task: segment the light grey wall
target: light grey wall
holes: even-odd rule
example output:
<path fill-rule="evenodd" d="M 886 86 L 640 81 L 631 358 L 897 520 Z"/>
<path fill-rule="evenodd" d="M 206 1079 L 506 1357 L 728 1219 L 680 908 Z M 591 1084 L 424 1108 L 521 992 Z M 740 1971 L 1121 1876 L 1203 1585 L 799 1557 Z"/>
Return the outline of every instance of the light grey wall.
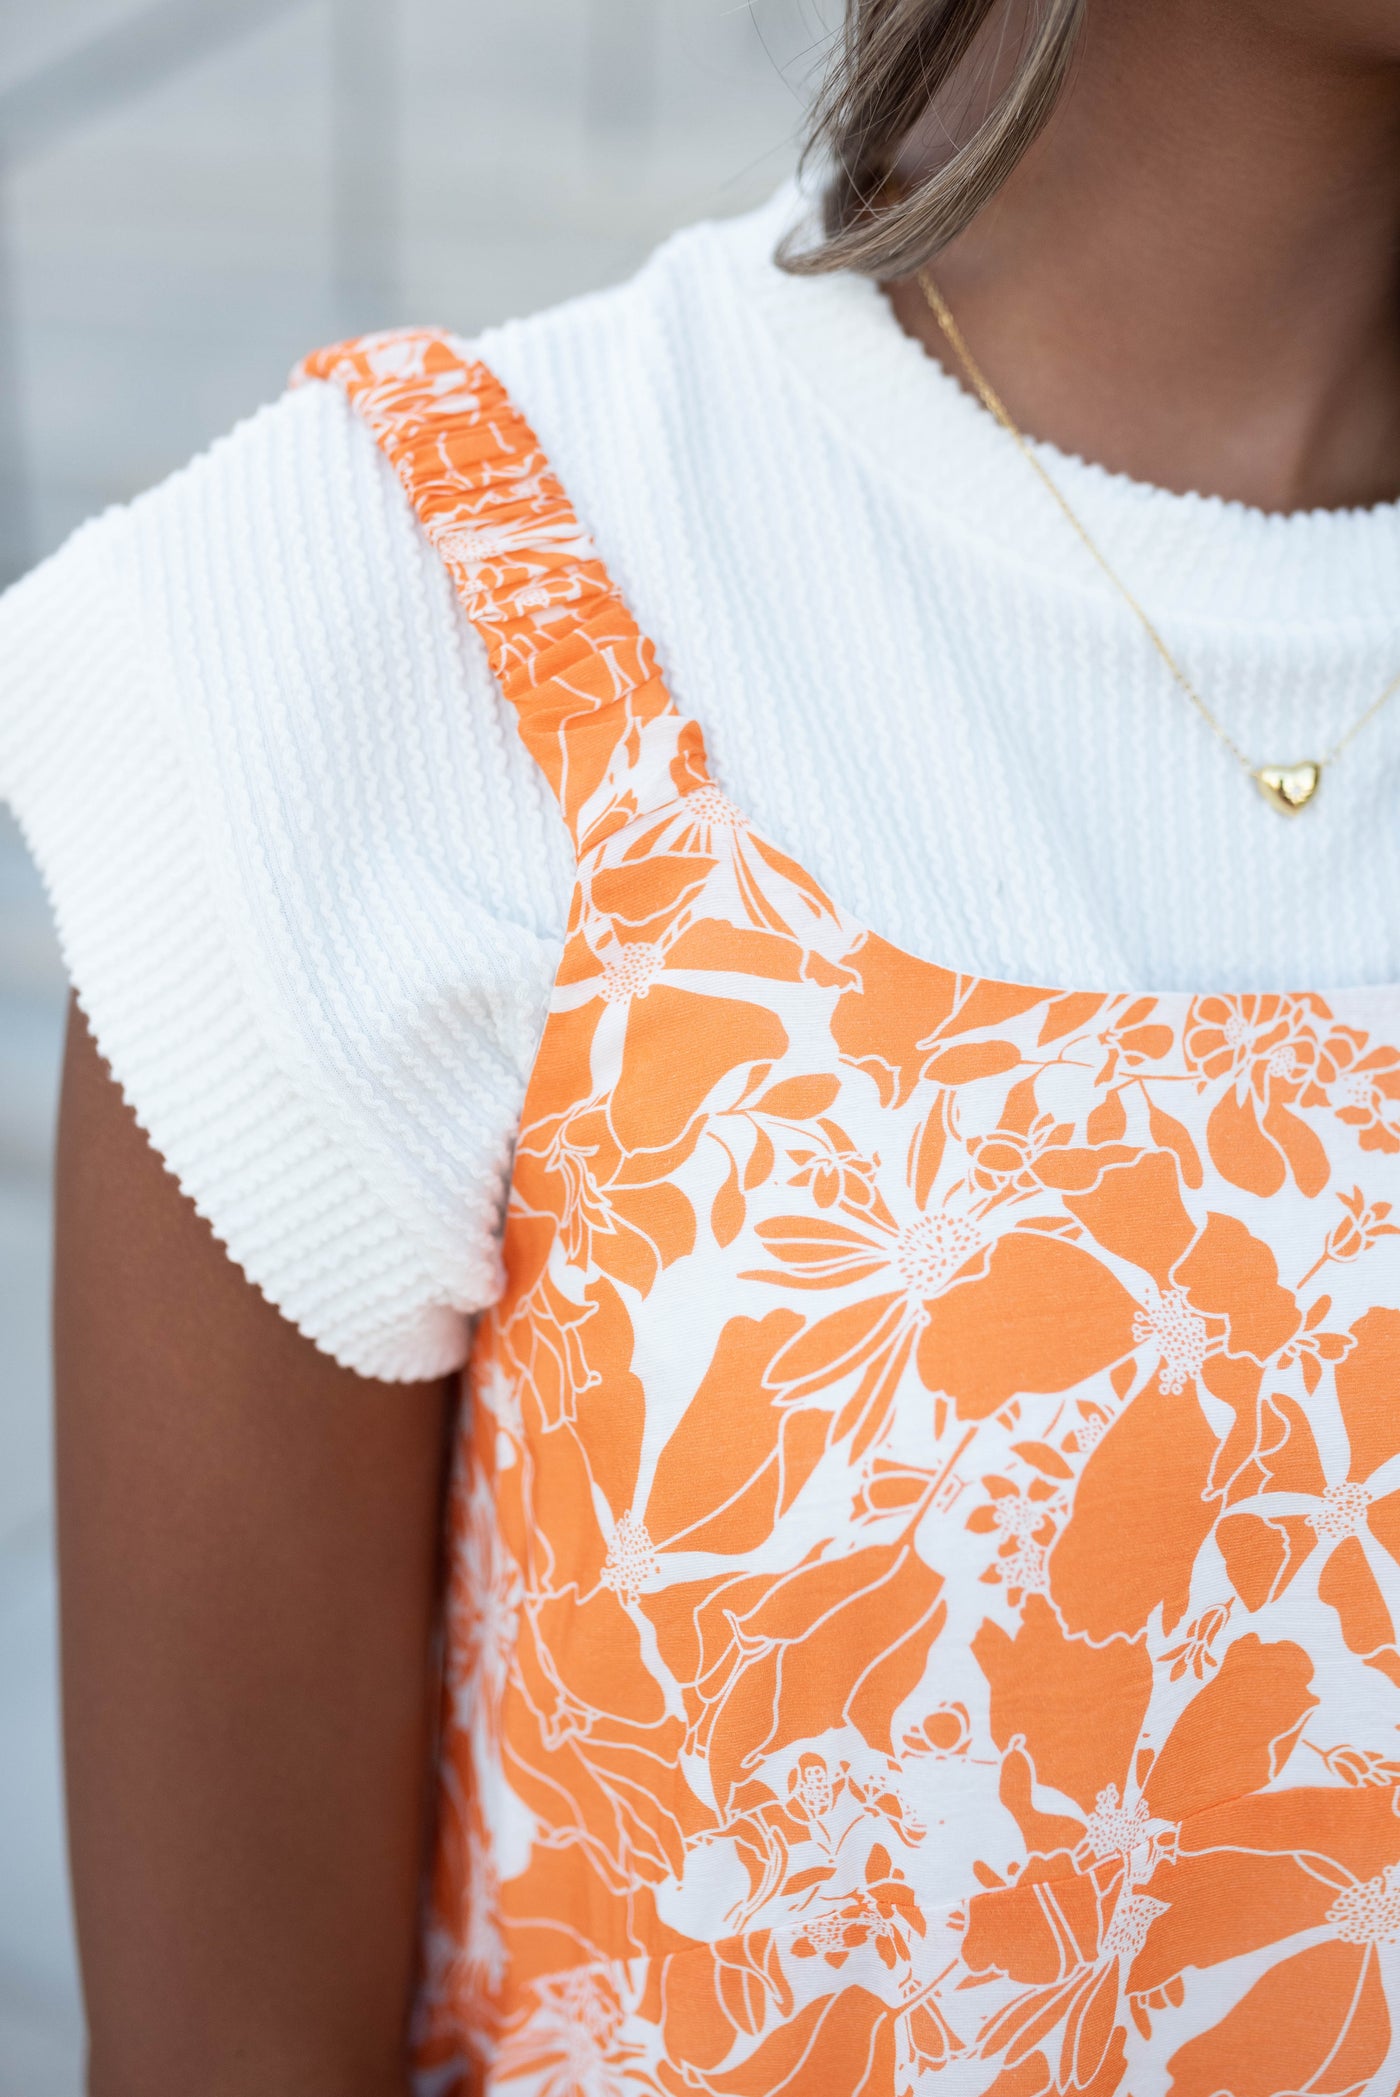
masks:
<path fill-rule="evenodd" d="M 0 576 L 55 548 L 82 518 L 153 483 L 280 387 L 286 370 L 307 348 L 354 328 L 439 320 L 465 332 L 618 278 L 676 225 L 759 201 L 791 167 L 804 90 L 836 0 L 247 0 L 0 0 Z M 49 1158 L 64 982 L 40 886 L 10 819 L 0 809 L 0 2097 L 79 2097 L 81 2036 L 63 1871 L 57 1760 L 46 1321 Z"/>

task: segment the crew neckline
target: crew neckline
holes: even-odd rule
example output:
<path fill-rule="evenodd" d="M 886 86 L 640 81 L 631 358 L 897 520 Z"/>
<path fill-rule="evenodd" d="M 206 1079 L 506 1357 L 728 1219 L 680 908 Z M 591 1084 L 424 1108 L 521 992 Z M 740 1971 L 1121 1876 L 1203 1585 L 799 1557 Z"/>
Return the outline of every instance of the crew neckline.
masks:
<path fill-rule="evenodd" d="M 989 551 L 1094 594 L 1112 591 L 1004 430 L 976 398 L 901 325 L 879 284 L 852 273 L 808 278 L 788 275 L 772 259 L 779 241 L 810 214 L 811 200 L 790 181 L 760 210 L 717 230 L 741 292 L 791 372 L 817 399 L 845 442 L 861 450 L 882 479 L 939 526 L 979 539 Z M 1036 439 L 1032 450 L 1096 539 L 1112 548 L 1115 569 L 1158 615 L 1195 624 L 1267 625 L 1275 631 L 1359 628 L 1381 635 L 1400 628 L 1400 500 L 1367 508 L 1272 513 L 1228 497 L 1166 490 Z"/>

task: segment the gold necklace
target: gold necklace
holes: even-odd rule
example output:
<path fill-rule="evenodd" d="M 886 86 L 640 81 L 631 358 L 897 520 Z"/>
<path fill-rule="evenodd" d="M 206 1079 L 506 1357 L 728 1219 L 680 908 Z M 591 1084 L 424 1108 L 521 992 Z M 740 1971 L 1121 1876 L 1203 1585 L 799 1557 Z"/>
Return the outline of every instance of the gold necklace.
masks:
<path fill-rule="evenodd" d="M 1400 672 L 1323 757 L 1292 764 L 1254 764 L 1222 726 L 1173 655 L 1150 616 L 1112 567 L 1032 448 L 976 362 L 942 294 L 927 269 L 919 271 L 917 280 L 940 328 L 965 369 L 984 406 L 1013 441 L 1028 465 L 1037 475 L 1093 560 L 1133 611 L 1178 687 L 1218 740 L 1253 781 L 1272 806 L 1284 814 L 1296 814 L 1314 797 L 1324 769 L 1334 763 L 1400 687 Z"/>

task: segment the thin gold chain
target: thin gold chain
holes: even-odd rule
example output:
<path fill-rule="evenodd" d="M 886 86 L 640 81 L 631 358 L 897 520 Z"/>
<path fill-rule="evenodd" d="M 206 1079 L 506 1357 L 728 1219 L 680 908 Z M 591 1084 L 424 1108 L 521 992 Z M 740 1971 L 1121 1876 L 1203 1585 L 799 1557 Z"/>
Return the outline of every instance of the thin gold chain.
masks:
<path fill-rule="evenodd" d="M 1258 768 L 1223 727 L 1172 653 L 1150 615 L 1108 561 L 1019 428 L 976 361 L 940 289 L 927 270 L 921 270 L 917 280 L 941 330 L 964 367 L 983 404 L 1014 443 L 1026 463 L 1037 476 L 1090 556 L 1135 614 L 1173 680 L 1214 735 L 1251 778 L 1258 778 Z M 1316 761 L 1318 770 L 1333 764 L 1400 688 L 1399 672 L 1324 756 Z"/>

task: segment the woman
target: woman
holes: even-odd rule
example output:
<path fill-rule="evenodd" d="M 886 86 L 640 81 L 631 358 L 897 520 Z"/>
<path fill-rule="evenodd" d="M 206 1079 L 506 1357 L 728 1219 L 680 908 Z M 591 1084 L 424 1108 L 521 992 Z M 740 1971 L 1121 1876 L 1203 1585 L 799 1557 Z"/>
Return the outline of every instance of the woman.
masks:
<path fill-rule="evenodd" d="M 1390 1210 L 1400 1189 L 1400 305 L 1400 23 L 1382 0 L 856 0 L 817 130 L 834 170 L 819 220 L 790 192 L 752 219 L 681 235 L 629 287 L 463 345 L 415 333 L 314 357 L 295 390 L 163 489 L 85 531 L 5 602 L 4 779 L 49 874 L 77 987 L 59 1148 L 59 1498 L 73 1856 L 97 2097 L 178 2092 L 823 2093 L 1387 2092 L 1400 2078 L 1400 1259 Z M 442 1696 L 433 1638 L 447 1497 Z"/>

